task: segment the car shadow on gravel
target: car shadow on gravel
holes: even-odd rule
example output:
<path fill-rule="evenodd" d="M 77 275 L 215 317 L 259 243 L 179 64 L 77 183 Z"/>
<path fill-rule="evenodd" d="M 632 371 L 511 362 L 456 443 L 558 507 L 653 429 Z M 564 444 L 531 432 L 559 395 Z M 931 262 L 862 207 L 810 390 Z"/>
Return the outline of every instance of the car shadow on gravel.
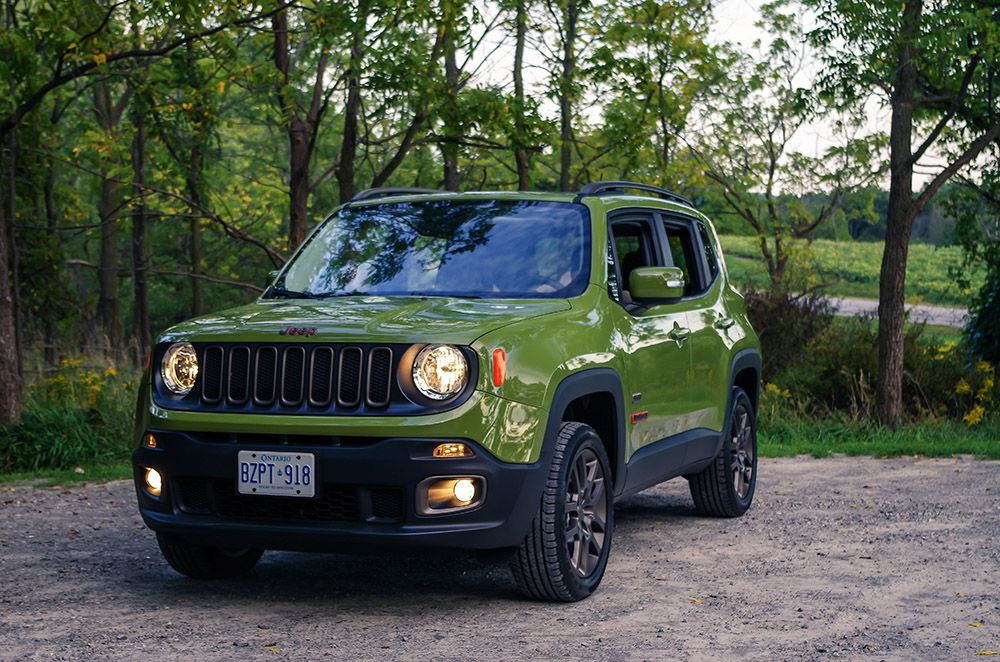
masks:
<path fill-rule="evenodd" d="M 507 568 L 507 556 L 496 553 L 480 553 L 457 550 L 375 548 L 346 554 L 324 554 L 268 551 L 254 570 L 244 577 L 228 580 L 204 581 L 188 579 L 155 562 L 149 570 L 160 577 L 136 577 L 146 595 L 151 591 L 174 601 L 223 605 L 252 602 L 272 603 L 276 600 L 323 604 L 362 601 L 369 605 L 425 604 L 428 597 L 474 598 L 478 600 L 500 600 L 523 601 Z M 632 496 L 616 505 L 616 547 L 627 547 L 631 536 L 654 521 L 687 520 L 698 517 L 687 494 L 665 494 L 660 489 Z"/>

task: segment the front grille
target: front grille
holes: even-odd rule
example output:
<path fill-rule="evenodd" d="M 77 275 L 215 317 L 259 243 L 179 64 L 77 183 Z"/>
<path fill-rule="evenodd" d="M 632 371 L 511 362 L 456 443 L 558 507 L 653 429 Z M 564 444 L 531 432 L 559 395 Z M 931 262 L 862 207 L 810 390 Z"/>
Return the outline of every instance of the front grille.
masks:
<path fill-rule="evenodd" d="M 373 516 L 378 519 L 391 520 L 398 520 L 402 519 L 404 512 L 404 498 L 401 490 L 394 488 L 372 488 L 370 491 Z"/>
<path fill-rule="evenodd" d="M 324 484 L 318 494 L 311 498 L 300 498 L 276 496 L 241 495 L 237 492 L 233 481 L 215 480 L 213 484 L 216 511 L 219 516 L 230 519 L 243 520 L 326 521 L 357 522 L 361 520 L 358 499 L 358 491 L 356 487 L 331 484 Z"/>
<path fill-rule="evenodd" d="M 311 523 L 334 522 L 348 522 L 397 523 L 403 520 L 405 512 L 404 492 L 398 487 L 369 487 L 330 483 L 318 486 L 316 497 L 306 498 L 238 494 L 234 480 L 182 477 L 173 480 L 177 491 L 176 502 L 182 512 L 198 515 L 213 515 L 227 519 L 241 521 L 277 521 Z"/>
<path fill-rule="evenodd" d="M 361 413 L 382 411 L 395 401 L 406 402 L 396 382 L 397 358 L 404 353 L 387 346 L 328 345 L 290 344 L 214 344 L 201 347 L 201 374 L 198 381 L 200 389 L 192 393 L 191 403 L 218 410 L 293 412 L 344 410 Z"/>

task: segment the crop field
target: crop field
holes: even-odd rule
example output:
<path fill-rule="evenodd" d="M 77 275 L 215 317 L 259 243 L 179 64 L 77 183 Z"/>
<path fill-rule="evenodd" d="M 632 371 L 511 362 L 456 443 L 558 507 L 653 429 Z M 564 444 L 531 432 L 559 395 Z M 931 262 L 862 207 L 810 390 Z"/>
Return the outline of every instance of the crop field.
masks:
<path fill-rule="evenodd" d="M 837 241 L 820 239 L 804 249 L 803 259 L 812 264 L 816 281 L 830 283 L 824 291 L 830 295 L 877 299 L 883 244 L 871 242 Z M 968 305 L 970 295 L 978 289 L 982 278 L 981 274 L 974 275 L 972 291 L 960 289 L 949 270 L 961 265 L 961 250 L 957 247 L 915 243 L 910 246 L 906 285 L 907 302 L 962 306 Z M 720 237 L 730 274 L 739 286 L 752 282 L 760 286 L 766 285 L 768 277 L 761 259 L 756 237 L 724 235 Z"/>

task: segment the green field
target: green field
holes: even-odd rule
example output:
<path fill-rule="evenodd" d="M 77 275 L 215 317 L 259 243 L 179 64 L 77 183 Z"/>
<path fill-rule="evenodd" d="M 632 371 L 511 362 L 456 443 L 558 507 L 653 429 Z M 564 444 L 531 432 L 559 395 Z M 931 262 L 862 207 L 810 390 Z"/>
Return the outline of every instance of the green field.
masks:
<path fill-rule="evenodd" d="M 821 281 L 831 283 L 824 291 L 831 295 L 877 299 L 883 244 L 870 242 L 838 241 L 819 239 L 814 241 L 808 251 L 808 257 L 815 266 L 817 276 Z M 949 269 L 961 265 L 961 250 L 957 247 L 914 243 L 910 247 L 907 274 L 906 298 L 909 303 L 925 303 L 941 305 L 967 306 L 971 294 L 978 289 L 981 277 L 974 278 L 973 292 L 961 290 L 950 275 Z M 763 287 L 768 281 L 756 238 L 747 236 L 724 235 L 720 237 L 730 273 L 737 285 L 745 285 L 751 282 Z"/>

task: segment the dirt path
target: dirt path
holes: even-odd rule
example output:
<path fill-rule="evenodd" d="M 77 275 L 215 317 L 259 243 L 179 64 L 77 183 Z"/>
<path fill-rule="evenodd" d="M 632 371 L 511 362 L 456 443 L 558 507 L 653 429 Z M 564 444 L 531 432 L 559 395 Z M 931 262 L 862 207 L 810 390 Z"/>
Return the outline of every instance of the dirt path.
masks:
<path fill-rule="evenodd" d="M 0 659 L 134 659 L 144 656 L 204 659 L 473 659 L 895 659 L 981 659 L 976 652 L 1000 650 L 1000 461 L 832 458 L 763 460 L 757 504 L 744 519 L 723 521 L 695 517 L 683 479 L 649 491 L 618 505 L 615 547 L 602 589 L 589 600 L 573 605 L 548 605 L 521 600 L 503 566 L 480 565 L 467 556 L 376 555 L 365 557 L 268 553 L 250 577 L 208 584 L 180 578 L 166 566 L 136 514 L 131 485 L 125 482 L 60 490 L 0 486 Z"/>
<path fill-rule="evenodd" d="M 910 321 L 944 326 L 963 327 L 968 320 L 968 312 L 967 308 L 926 304 L 906 304 L 905 308 L 910 313 Z M 837 315 L 857 317 L 865 315 L 877 317 L 878 309 L 878 300 L 846 297 L 831 297 L 830 301 Z"/>

